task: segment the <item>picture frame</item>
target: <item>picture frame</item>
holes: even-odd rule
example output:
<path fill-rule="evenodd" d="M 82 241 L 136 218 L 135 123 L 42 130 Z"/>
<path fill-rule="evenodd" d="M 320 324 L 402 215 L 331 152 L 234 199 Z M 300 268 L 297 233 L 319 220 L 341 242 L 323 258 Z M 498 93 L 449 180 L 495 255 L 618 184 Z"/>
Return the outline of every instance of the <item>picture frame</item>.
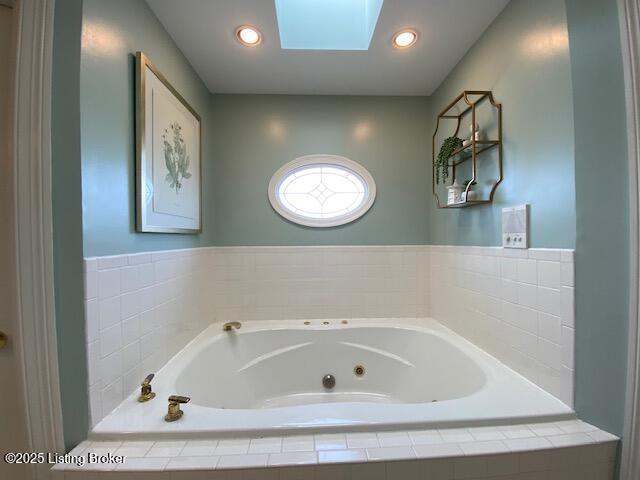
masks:
<path fill-rule="evenodd" d="M 197 234 L 202 232 L 201 211 L 202 200 L 201 169 L 201 117 L 178 92 L 144 53 L 139 51 L 136 55 L 136 231 L 143 233 L 170 233 Z"/>

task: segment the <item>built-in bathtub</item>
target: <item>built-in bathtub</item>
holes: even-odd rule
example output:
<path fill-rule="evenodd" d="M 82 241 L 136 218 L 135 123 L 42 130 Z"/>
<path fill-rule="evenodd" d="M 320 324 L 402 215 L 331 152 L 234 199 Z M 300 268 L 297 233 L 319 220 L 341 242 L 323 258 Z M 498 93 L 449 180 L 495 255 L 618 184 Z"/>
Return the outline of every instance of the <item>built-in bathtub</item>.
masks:
<path fill-rule="evenodd" d="M 431 319 L 264 321 L 244 322 L 239 330 L 223 332 L 221 324 L 214 324 L 202 332 L 159 371 L 153 381 L 156 399 L 139 404 L 136 391 L 96 426 L 91 434 L 92 439 L 126 436 L 135 437 L 155 437 L 159 435 L 192 437 L 276 434 L 299 432 L 433 428 L 550 421 L 575 418 L 572 409 L 471 343 Z M 164 422 L 168 398 L 172 393 L 191 397 L 191 402 L 183 406 L 184 416 L 176 422 Z M 335 377 L 335 388 L 326 389 L 322 381 L 327 373 Z"/>

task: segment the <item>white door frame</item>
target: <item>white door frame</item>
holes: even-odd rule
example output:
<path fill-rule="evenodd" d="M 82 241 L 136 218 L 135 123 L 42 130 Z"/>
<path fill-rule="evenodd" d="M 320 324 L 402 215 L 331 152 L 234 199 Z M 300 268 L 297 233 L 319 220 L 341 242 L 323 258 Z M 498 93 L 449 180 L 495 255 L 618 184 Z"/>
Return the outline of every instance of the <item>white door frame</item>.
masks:
<path fill-rule="evenodd" d="M 53 276 L 53 248 L 51 194 L 51 82 L 54 12 L 54 0 L 15 0 L 17 19 L 17 50 L 15 80 L 14 126 L 15 198 L 16 285 L 18 294 L 17 345 L 18 363 L 22 365 L 23 394 L 27 413 L 27 436 L 31 452 L 64 452 L 58 369 Z M 34 478 L 46 478 L 48 466 L 43 466 L 42 470 L 34 470 Z"/>
<path fill-rule="evenodd" d="M 629 169 L 629 185 L 630 201 L 629 205 L 630 233 L 630 286 L 627 377 L 627 387 L 620 476 L 621 480 L 634 480 L 640 478 L 640 358 L 639 283 L 640 264 L 638 259 L 640 235 L 640 197 L 638 188 L 640 167 L 640 0 L 618 0 L 618 4 L 625 83 Z"/>

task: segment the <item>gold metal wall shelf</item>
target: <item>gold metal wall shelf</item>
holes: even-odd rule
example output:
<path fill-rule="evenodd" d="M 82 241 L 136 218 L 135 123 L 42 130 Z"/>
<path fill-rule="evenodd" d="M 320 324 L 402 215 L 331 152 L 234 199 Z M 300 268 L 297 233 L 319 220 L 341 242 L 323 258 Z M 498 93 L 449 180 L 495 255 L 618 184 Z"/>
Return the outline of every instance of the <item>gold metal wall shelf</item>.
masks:
<path fill-rule="evenodd" d="M 502 156 L 502 108 L 500 103 L 495 102 L 491 91 L 465 90 L 452 101 L 438 116 L 435 130 L 432 139 L 432 183 L 433 193 L 437 200 L 438 208 L 460 208 L 491 203 L 496 189 L 503 179 Z M 442 120 L 455 121 L 445 123 L 455 123 L 455 130 L 451 136 L 458 136 L 463 120 L 470 116 L 470 125 L 476 126 L 477 122 L 477 107 L 481 105 L 487 101 L 495 111 L 497 119 L 495 127 L 495 138 L 487 140 L 476 140 L 475 134 L 471 134 L 471 142 L 453 151 L 449 158 L 448 166 L 452 182 L 456 180 L 456 169 L 470 160 L 471 182 L 465 186 L 465 198 L 467 198 L 469 190 L 474 182 L 478 181 L 478 174 L 480 166 L 480 159 L 488 156 L 480 156 L 483 152 L 496 151 L 495 159 L 497 170 L 496 178 L 490 179 L 487 192 L 484 198 L 478 198 L 452 204 L 442 203 L 438 194 L 438 189 L 436 183 L 436 137 Z M 442 186 L 441 190 L 446 190 L 446 186 Z M 483 164 L 482 169 L 489 167 Z"/>

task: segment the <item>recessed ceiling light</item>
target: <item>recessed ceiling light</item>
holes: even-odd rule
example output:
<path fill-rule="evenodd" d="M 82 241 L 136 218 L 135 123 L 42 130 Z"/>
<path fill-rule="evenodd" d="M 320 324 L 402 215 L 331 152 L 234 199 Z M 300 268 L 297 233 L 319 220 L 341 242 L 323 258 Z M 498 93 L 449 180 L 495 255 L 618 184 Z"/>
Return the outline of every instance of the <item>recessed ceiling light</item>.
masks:
<path fill-rule="evenodd" d="M 398 32 L 394 35 L 392 40 L 394 47 L 399 48 L 407 48 L 415 44 L 418 36 L 416 31 L 412 29 L 406 29 Z"/>
<path fill-rule="evenodd" d="M 252 47 L 256 46 L 260 44 L 262 40 L 262 35 L 258 29 L 252 26 L 248 25 L 243 25 L 236 28 L 235 35 L 238 41 L 242 44 L 246 46 Z"/>

